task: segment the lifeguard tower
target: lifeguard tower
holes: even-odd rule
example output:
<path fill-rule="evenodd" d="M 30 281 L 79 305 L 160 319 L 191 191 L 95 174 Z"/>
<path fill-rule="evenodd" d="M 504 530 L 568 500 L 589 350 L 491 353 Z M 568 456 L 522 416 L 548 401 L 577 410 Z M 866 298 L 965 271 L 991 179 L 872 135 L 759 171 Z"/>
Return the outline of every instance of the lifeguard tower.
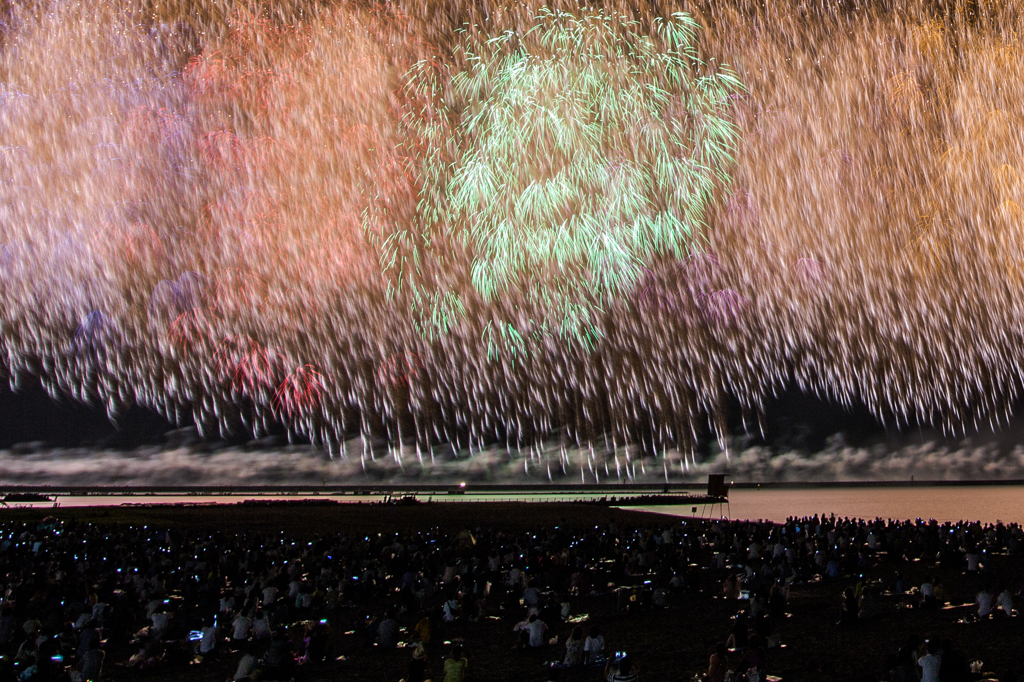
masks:
<path fill-rule="evenodd" d="M 728 498 L 729 486 L 725 481 L 725 474 L 710 474 L 708 478 L 707 492 L 706 493 L 707 500 L 702 511 L 701 518 L 704 518 L 704 510 L 709 513 L 708 519 L 723 518 L 729 518 L 731 511 Z M 718 514 L 716 515 L 716 506 Z"/>

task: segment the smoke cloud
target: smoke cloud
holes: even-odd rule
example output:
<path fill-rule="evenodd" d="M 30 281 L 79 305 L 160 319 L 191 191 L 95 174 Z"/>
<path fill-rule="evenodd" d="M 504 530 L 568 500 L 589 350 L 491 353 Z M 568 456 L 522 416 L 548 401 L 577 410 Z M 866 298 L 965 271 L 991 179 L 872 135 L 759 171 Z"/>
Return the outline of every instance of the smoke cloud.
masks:
<path fill-rule="evenodd" d="M 215 446 L 201 442 L 194 433 L 183 429 L 170 444 L 125 450 L 86 448 L 50 448 L 30 443 L 0 451 L 0 485 L 111 486 L 298 486 L 380 484 L 442 484 L 465 481 L 475 483 L 543 484 L 652 483 L 702 484 L 710 473 L 724 473 L 736 482 L 814 482 L 960 480 L 1024 480 L 1024 446 L 1016 445 L 1013 434 L 985 435 L 954 441 L 918 434 L 866 445 L 850 445 L 840 433 L 829 438 L 825 448 L 811 453 L 762 445 L 744 445 L 742 440 L 734 437 L 727 452 L 717 450 L 695 460 L 670 450 L 659 458 L 639 457 L 624 449 L 606 455 L 587 449 L 564 449 L 554 445 L 529 451 L 499 448 L 455 456 L 450 448 L 435 448 L 433 454 L 406 447 L 405 453 L 378 448 L 374 455 L 360 456 L 360 441 L 350 441 L 348 458 L 333 458 L 309 445 L 282 446 L 266 441 L 244 446 Z"/>

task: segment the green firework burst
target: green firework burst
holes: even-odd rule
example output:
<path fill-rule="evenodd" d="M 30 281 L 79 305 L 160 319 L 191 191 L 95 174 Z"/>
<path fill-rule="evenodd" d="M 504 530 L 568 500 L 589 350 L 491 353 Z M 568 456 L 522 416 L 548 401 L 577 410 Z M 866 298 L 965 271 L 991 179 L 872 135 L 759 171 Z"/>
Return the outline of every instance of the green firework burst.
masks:
<path fill-rule="evenodd" d="M 547 316 L 544 326 L 564 337 L 593 338 L 593 313 L 634 287 L 647 263 L 658 257 L 688 255 L 700 241 L 705 213 L 718 185 L 726 183 L 739 133 L 730 119 L 732 97 L 744 88 L 729 67 L 710 68 L 697 58 L 698 24 L 686 13 L 655 21 L 651 35 L 642 33 L 639 23 L 595 10 L 576 15 L 547 9 L 524 34 L 508 32 L 485 41 L 465 41 L 457 55 L 464 67 L 452 75 L 424 61 L 410 73 L 410 85 L 422 106 L 414 117 L 422 184 L 418 211 L 423 234 L 391 241 L 385 253 L 386 270 L 401 275 L 408 263 L 423 264 L 440 244 L 457 244 L 471 258 L 470 282 L 485 302 L 513 301 Z M 450 323 L 455 306 L 449 301 L 441 314 L 429 302 L 445 299 L 422 291 L 416 297 L 434 322 Z M 396 257 L 402 243 L 412 245 L 411 257 Z"/>

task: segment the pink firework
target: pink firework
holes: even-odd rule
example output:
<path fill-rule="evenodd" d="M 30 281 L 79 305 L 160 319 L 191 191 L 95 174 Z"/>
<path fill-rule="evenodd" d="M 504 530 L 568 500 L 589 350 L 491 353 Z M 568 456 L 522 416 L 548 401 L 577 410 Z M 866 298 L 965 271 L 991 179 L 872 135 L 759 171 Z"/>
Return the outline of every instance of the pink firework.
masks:
<path fill-rule="evenodd" d="M 250 148 L 247 142 L 229 130 L 221 129 L 204 134 L 200 140 L 200 150 L 206 162 L 216 168 L 223 169 L 239 169 L 245 167 L 250 161 Z"/>
<path fill-rule="evenodd" d="M 821 262 L 813 258 L 805 257 L 796 260 L 793 264 L 793 269 L 796 275 L 801 282 L 806 285 L 817 285 L 821 284 L 825 276 L 824 268 Z"/>
<path fill-rule="evenodd" d="M 219 374 L 232 377 L 241 359 L 258 347 L 257 343 L 248 336 L 243 334 L 231 334 L 223 339 L 218 346 L 214 354 L 214 361 Z"/>
<path fill-rule="evenodd" d="M 267 296 L 267 283 L 260 275 L 248 269 L 238 268 L 228 268 L 217 276 L 214 291 L 213 307 L 222 314 L 254 301 L 261 301 Z M 233 335 L 227 338 L 234 338 Z"/>
<path fill-rule="evenodd" d="M 196 97 L 207 97 L 231 93 L 237 87 L 233 71 L 220 52 L 206 54 L 192 58 L 185 67 L 183 77 L 191 92 Z"/>
<path fill-rule="evenodd" d="M 198 308 L 192 308 L 177 316 L 172 322 L 168 330 L 168 336 L 172 343 L 181 350 L 189 350 L 202 338 L 206 322 L 203 311 Z"/>
<path fill-rule="evenodd" d="M 258 395 L 265 391 L 273 388 L 280 373 L 281 358 L 275 351 L 262 347 L 258 343 L 250 341 L 250 347 L 240 358 L 235 367 L 232 382 L 232 387 L 251 397 Z"/>
<path fill-rule="evenodd" d="M 309 412 L 319 404 L 324 390 L 324 377 L 311 365 L 307 364 L 297 368 L 279 385 L 273 399 L 273 406 L 281 414 L 290 419 L 294 419 Z"/>
<path fill-rule="evenodd" d="M 682 267 L 687 278 L 693 285 L 696 290 L 706 290 L 712 287 L 713 283 L 720 277 L 721 264 L 713 252 L 702 252 L 691 255 L 684 263 Z"/>
<path fill-rule="evenodd" d="M 701 310 L 708 321 L 715 324 L 728 325 L 738 320 L 747 302 L 739 293 L 732 289 L 721 289 L 706 294 L 700 299 Z"/>

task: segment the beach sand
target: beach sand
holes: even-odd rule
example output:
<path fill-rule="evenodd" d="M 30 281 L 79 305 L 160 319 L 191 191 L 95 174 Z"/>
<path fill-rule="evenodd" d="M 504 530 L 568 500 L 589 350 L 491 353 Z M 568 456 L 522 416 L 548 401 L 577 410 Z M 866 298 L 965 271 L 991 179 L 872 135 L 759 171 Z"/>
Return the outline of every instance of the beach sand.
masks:
<path fill-rule="evenodd" d="M 100 523 L 139 524 L 193 529 L 256 530 L 306 537 L 316 532 L 393 533 L 397 530 L 413 531 L 437 526 L 451 532 L 485 526 L 519 533 L 537 527 L 583 527 L 615 522 L 620 529 L 663 527 L 680 519 L 594 505 L 526 503 L 433 503 L 407 506 L 363 505 L 300 506 L 296 505 L 261 506 L 217 505 L 1 510 L 0 519 L 27 519 L 49 516 Z M 843 628 L 837 626 L 842 592 L 854 578 L 793 587 L 787 617 L 779 629 L 784 648 L 769 651 L 769 672 L 786 680 L 879 680 L 889 659 L 910 633 L 948 639 L 970 659 L 984 661 L 984 670 L 1000 674 L 1011 668 L 1020 670 L 1024 617 L 967 624 L 957 622 L 971 609 L 965 607 L 926 612 L 899 607 L 896 597 L 880 598 L 881 615 L 872 621 Z M 673 595 L 669 609 L 618 611 L 613 594 L 573 599 L 574 614 L 588 613 L 590 621 L 602 624 L 609 650 L 627 650 L 640 664 L 643 682 L 688 680 L 704 669 L 716 642 L 727 637 L 731 617 L 742 604 L 715 598 L 723 572 L 706 572 L 703 593 Z M 474 623 L 436 624 L 427 675 L 442 680 L 441 662 L 448 649 L 442 642 L 463 640 L 473 682 L 523 682 L 547 680 L 542 663 L 565 655 L 562 644 L 542 652 L 514 652 L 512 628 L 522 614 L 516 613 Z M 346 679 L 389 682 L 403 679 L 412 649 L 384 651 L 343 633 L 353 628 L 344 622 L 336 625 L 330 662 L 300 678 L 313 681 Z M 895 563 L 882 558 L 865 575 L 890 584 L 897 569 L 903 571 L 909 585 L 919 585 L 929 575 L 936 574 L 952 606 L 972 600 L 983 578 L 925 560 Z M 110 680 L 205 680 L 221 682 L 233 674 L 239 655 L 223 652 L 199 666 L 138 672 L 111 665 L 104 674 Z M 993 586 L 1001 580 L 1015 592 L 1024 577 L 1023 557 L 991 556 L 994 572 L 987 577 Z M 569 680 L 600 680 L 599 671 L 592 669 L 564 676 Z M 344 611 L 351 624 L 366 614 L 355 608 Z M 734 668 L 740 668 L 741 655 L 731 654 Z M 568 636 L 569 626 L 554 633 Z"/>

